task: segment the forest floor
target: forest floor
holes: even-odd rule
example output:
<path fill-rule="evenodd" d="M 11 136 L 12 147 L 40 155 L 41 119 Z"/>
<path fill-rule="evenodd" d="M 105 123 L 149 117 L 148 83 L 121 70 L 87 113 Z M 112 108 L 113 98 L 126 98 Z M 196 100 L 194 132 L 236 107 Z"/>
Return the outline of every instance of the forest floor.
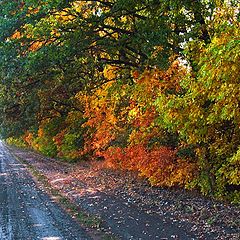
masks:
<path fill-rule="evenodd" d="M 100 161 L 92 162 L 68 163 L 46 157 L 34 152 L 10 147 L 11 152 L 18 158 L 23 160 L 28 164 L 36 169 L 46 177 L 50 185 L 79 206 L 79 208 L 91 214 L 99 216 L 102 222 L 98 227 L 102 230 L 113 233 L 116 239 L 150 240 L 159 239 L 207 239 L 225 239 L 235 240 L 240 239 L 240 207 L 201 196 L 199 193 L 180 189 L 166 189 L 155 187 L 151 187 L 148 182 L 141 178 L 135 172 L 123 172 L 105 168 Z"/>

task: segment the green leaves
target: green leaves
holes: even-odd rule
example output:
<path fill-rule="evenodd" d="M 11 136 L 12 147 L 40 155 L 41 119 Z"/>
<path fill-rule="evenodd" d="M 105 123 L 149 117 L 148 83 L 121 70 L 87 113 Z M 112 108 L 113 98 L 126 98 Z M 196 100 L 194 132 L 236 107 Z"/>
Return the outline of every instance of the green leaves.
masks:
<path fill-rule="evenodd" d="M 223 179 L 226 171 L 229 180 L 229 184 L 240 184 L 237 175 L 239 172 L 237 165 L 232 165 L 228 163 L 231 156 L 235 156 L 237 148 L 240 144 L 239 125 L 240 117 L 239 105 L 240 101 L 239 74 L 240 49 L 238 41 L 235 40 L 239 34 L 239 23 L 233 19 L 231 24 L 223 17 L 223 21 L 218 24 L 224 24 L 224 32 L 219 32 L 220 27 L 212 38 L 212 42 L 207 45 L 202 42 L 190 42 L 186 53 L 193 64 L 192 75 L 187 76 L 180 81 L 180 86 L 183 88 L 182 95 L 177 95 L 173 94 L 167 95 L 161 93 L 155 103 L 159 113 L 158 124 L 164 126 L 172 131 L 178 132 L 180 138 L 184 144 L 192 144 L 197 147 L 195 150 L 199 159 L 200 173 L 198 183 L 203 192 L 207 193 L 211 191 L 216 192 L 226 184 Z M 218 176 L 220 170 L 222 175 Z M 217 176 L 218 180 L 214 181 Z M 175 121 L 174 116 L 177 116 Z"/>
<path fill-rule="evenodd" d="M 195 174 L 198 165 L 199 176 L 196 182 L 203 192 L 217 191 L 218 187 L 214 185 L 217 178 L 224 188 L 223 178 L 229 179 L 229 184 L 235 184 L 236 173 L 230 162 L 236 156 L 240 142 L 239 124 L 240 120 L 239 106 L 240 102 L 239 73 L 240 52 L 239 45 L 239 25 L 234 4 L 222 5 L 217 1 L 164 0 L 158 1 L 154 0 L 146 1 L 135 0 L 95 1 L 27 0 L 22 3 L 15 1 L 0 1 L 0 111 L 1 133 L 3 137 L 18 136 L 30 129 L 40 129 L 34 146 L 52 156 L 57 153 L 62 156 L 67 155 L 73 158 L 90 151 L 106 150 L 110 144 L 128 145 L 143 143 L 150 148 L 166 144 L 175 149 L 190 146 L 194 154 L 189 155 L 185 154 L 189 161 L 178 160 L 179 168 L 187 174 L 186 164 L 192 165 Z M 224 175 L 224 169 L 228 169 L 230 176 Z M 181 176 L 176 175 L 172 184 Z M 84 146 L 89 148 L 83 153 Z M 173 169 L 174 161 L 171 166 L 168 170 Z M 86 120 L 87 129 L 83 127 Z M 144 171 L 151 169 L 148 165 Z"/>

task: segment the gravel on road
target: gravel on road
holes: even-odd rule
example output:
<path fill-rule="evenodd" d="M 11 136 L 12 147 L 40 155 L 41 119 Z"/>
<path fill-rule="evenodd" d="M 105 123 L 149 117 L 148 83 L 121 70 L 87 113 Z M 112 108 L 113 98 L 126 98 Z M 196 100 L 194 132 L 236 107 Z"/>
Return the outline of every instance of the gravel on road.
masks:
<path fill-rule="evenodd" d="M 155 187 L 151 187 L 145 180 L 141 178 L 134 172 L 126 172 L 110 169 L 103 165 L 101 161 L 91 162 L 80 162 L 72 164 L 45 157 L 33 151 L 19 149 L 11 147 L 11 151 L 15 155 L 27 162 L 47 177 L 48 181 L 52 186 L 77 204 L 82 209 L 99 216 L 103 220 L 104 230 L 108 230 L 116 235 L 118 239 L 129 240 L 155 240 L 159 239 L 166 240 L 174 239 L 189 240 L 193 239 L 208 240 L 240 240 L 240 210 L 239 206 L 219 201 L 201 196 L 198 192 L 188 191 L 181 189 L 167 189 Z"/>
<path fill-rule="evenodd" d="M 0 239 L 3 240 L 81 240 L 89 240 L 91 239 L 80 226 L 77 222 L 76 222 L 44 192 L 38 188 L 24 165 L 20 163 L 11 155 L 1 141 L 0 144 Z"/>

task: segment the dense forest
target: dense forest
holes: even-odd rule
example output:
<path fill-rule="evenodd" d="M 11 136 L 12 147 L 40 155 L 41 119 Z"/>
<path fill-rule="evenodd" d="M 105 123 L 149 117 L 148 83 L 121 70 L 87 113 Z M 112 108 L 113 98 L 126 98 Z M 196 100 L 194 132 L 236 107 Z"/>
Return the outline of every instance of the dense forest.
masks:
<path fill-rule="evenodd" d="M 240 44 L 239 1 L 209 0 L 78 0 L 42 0 L 8 1 L 2 0 L 0 7 L 0 135 L 10 144 L 34 149 L 48 156 L 71 161 L 84 161 L 94 159 L 105 162 L 110 167 L 120 169 L 137 171 L 153 185 L 167 187 L 184 187 L 190 189 L 199 189 L 203 194 L 239 201 L 240 171 Z"/>

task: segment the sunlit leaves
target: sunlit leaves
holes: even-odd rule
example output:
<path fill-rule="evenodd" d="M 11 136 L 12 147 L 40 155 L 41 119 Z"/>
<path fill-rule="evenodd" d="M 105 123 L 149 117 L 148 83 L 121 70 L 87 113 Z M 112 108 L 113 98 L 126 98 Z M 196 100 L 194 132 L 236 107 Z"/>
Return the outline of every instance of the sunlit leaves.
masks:
<path fill-rule="evenodd" d="M 154 185 L 172 186 L 176 185 L 187 186 L 191 181 L 191 186 L 198 186 L 203 193 L 217 192 L 220 196 L 225 190 L 227 184 L 238 184 L 238 163 L 240 139 L 239 123 L 240 119 L 239 56 L 239 22 L 237 18 L 238 13 L 234 1 L 142 1 L 138 0 L 90 1 L 44 1 L 28 0 L 23 3 L 18 1 L 2 1 L 0 7 L 0 66 L 1 86 L 0 91 L 1 133 L 4 138 L 22 136 L 27 145 L 48 155 L 73 160 L 94 157 L 104 158 L 113 166 L 137 171 Z M 23 143 L 10 138 L 10 142 Z"/>
<path fill-rule="evenodd" d="M 179 83 L 182 88 L 182 94 L 171 93 L 168 95 L 160 95 L 155 102 L 159 114 L 158 123 L 165 126 L 172 131 L 177 131 L 181 139 L 189 144 L 195 145 L 196 150 L 199 160 L 199 165 L 201 173 L 198 180 L 199 185 L 203 192 L 220 191 L 227 183 L 218 179 L 217 184 L 215 179 L 218 174 L 218 168 L 222 169 L 226 169 L 226 164 L 231 156 L 236 153 L 237 148 L 240 144 L 239 139 L 239 114 L 239 98 L 240 94 L 239 81 L 239 69 L 240 51 L 238 38 L 239 34 L 239 23 L 235 21 L 230 22 L 223 19 L 219 21 L 225 27 L 223 32 L 217 31 L 213 37 L 211 43 L 207 45 L 200 42 L 194 46 L 192 42 L 188 48 L 189 54 L 194 62 L 194 66 L 193 71 L 186 75 Z M 230 175 L 236 177 L 236 171 L 229 167 Z M 238 184 L 236 181 L 228 182 L 231 184 Z M 235 168 L 238 168 L 236 164 Z"/>

